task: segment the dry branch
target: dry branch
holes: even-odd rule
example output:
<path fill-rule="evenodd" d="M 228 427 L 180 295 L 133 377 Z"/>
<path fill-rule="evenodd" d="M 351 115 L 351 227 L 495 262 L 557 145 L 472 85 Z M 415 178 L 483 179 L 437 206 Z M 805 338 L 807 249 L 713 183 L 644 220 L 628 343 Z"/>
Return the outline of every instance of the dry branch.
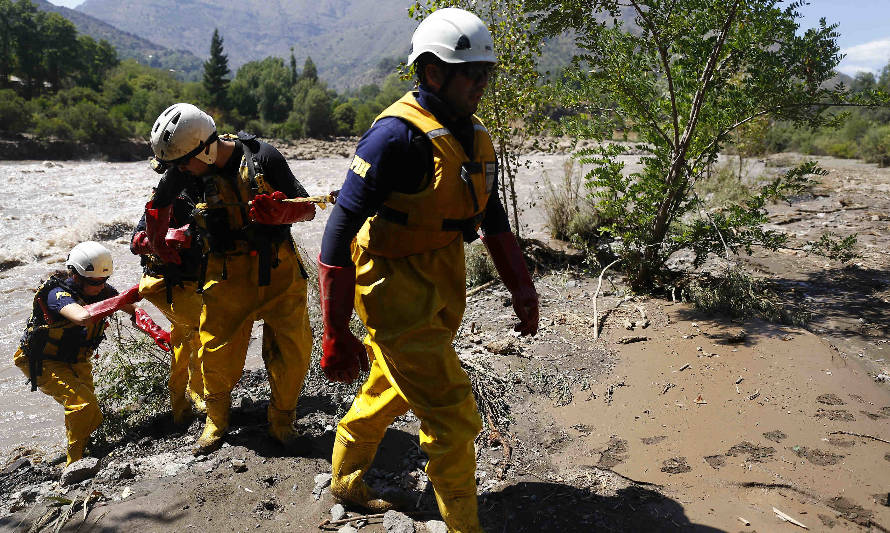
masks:
<path fill-rule="evenodd" d="M 597 300 L 601 287 L 604 274 L 608 269 L 620 261 L 620 259 L 616 259 L 606 266 L 601 272 L 598 279 L 598 283 L 593 298 L 594 328 L 594 340 L 597 340 L 599 335 L 599 329 Z"/>

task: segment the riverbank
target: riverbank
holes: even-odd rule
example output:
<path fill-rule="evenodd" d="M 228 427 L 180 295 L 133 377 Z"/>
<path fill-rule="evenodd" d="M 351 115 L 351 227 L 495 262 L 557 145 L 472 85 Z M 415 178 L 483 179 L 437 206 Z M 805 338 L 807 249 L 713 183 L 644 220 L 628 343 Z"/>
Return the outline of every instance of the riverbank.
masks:
<path fill-rule="evenodd" d="M 82 143 L 54 138 L 44 139 L 31 134 L 19 134 L 7 132 L 0 132 L 0 161 L 86 161 L 93 160 L 113 162 L 130 162 L 148 160 L 152 155 L 148 141 L 136 138 L 106 143 Z M 328 139 L 267 140 L 274 146 L 280 150 L 287 160 L 311 160 L 335 157 L 351 157 L 359 137 L 339 137 Z"/>

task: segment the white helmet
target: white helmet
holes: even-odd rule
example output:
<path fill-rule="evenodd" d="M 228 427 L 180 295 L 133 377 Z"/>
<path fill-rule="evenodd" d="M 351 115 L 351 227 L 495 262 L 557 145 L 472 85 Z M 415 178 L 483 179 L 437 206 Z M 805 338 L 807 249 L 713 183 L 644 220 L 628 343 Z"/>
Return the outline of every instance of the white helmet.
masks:
<path fill-rule="evenodd" d="M 409 66 L 423 53 L 430 52 L 446 63 L 484 62 L 496 63 L 493 40 L 484 22 L 473 13 L 459 8 L 443 8 L 432 13 L 419 24 L 412 37 L 412 47 L 408 60 Z"/>
<path fill-rule="evenodd" d="M 207 114 L 192 104 L 184 103 L 176 103 L 161 113 L 152 127 L 150 140 L 152 149 L 157 159 L 168 164 L 174 164 L 179 161 L 185 161 L 194 156 L 210 166 L 215 162 L 217 155 L 217 133 L 214 120 Z"/>
<path fill-rule="evenodd" d="M 80 276 L 91 278 L 104 278 L 110 276 L 113 271 L 113 260 L 110 251 L 102 245 L 93 241 L 86 241 L 75 246 L 70 252 L 65 265 L 73 268 Z"/>

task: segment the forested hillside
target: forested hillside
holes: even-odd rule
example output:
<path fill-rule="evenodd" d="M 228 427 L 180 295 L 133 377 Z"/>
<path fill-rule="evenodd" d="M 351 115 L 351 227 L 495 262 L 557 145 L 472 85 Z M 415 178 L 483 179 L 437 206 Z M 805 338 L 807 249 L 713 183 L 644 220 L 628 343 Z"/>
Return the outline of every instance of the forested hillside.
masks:
<path fill-rule="evenodd" d="M 202 61 L 190 51 L 179 49 L 170 49 L 138 36 L 121 30 L 99 19 L 78 11 L 53 4 L 45 0 L 33 0 L 33 4 L 41 11 L 58 13 L 73 23 L 80 34 L 87 35 L 98 41 L 105 40 L 117 49 L 118 55 L 121 59 L 134 59 L 141 64 L 176 72 L 179 79 L 194 80 L 200 76 Z"/>

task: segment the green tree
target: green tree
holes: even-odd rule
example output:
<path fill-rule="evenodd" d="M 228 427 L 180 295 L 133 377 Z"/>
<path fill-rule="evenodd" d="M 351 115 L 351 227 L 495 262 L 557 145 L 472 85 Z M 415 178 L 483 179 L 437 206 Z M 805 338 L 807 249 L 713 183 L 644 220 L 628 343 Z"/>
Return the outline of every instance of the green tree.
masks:
<path fill-rule="evenodd" d="M 316 67 L 314 63 L 311 58 L 307 56 L 307 59 L 305 60 L 302 72 L 300 75 L 300 79 L 305 79 L 314 82 L 318 80 L 318 76 Z"/>
<path fill-rule="evenodd" d="M 75 74 L 81 52 L 79 46 L 76 29 L 74 24 L 59 14 L 50 12 L 43 15 L 41 26 L 42 39 L 44 47 L 42 69 L 45 75 L 45 81 L 49 83 L 53 90 L 59 90 L 62 84 L 62 80 Z"/>
<path fill-rule="evenodd" d="M 16 60 L 15 49 L 15 38 L 19 21 L 15 4 L 10 0 L 0 0 L 0 88 L 9 86 L 9 77 L 13 72 Z"/>
<path fill-rule="evenodd" d="M 782 7 L 780 0 L 737 0 L 709 3 L 693 0 L 530 0 L 531 11 L 540 13 L 540 27 L 548 37 L 571 32 L 580 51 L 557 93 L 576 114 L 562 122 L 567 133 L 608 141 L 616 120 L 640 140 L 636 147 L 643 152 L 641 170 L 626 174 L 618 157 L 626 151 L 621 145 L 611 145 L 584 152 L 582 161 L 596 165 L 586 178 L 606 219 L 612 222 L 603 229 L 619 239 L 620 255 L 636 287 L 651 287 L 668 256 L 681 248 L 692 247 L 701 262 L 708 252 L 728 253 L 758 245 L 776 248 L 788 237 L 762 228 L 766 198 L 786 195 L 808 184 L 803 171 L 817 172 L 812 165 L 797 170 L 754 197 L 750 203 L 728 212 L 706 213 L 692 188 L 737 128 L 763 116 L 814 125 L 826 122 L 825 104 L 847 102 L 843 88 L 824 88 L 840 58 L 835 27 L 821 20 L 816 28 L 798 32 L 799 1 Z M 628 30 L 622 21 L 633 19 L 634 27 Z"/>
<path fill-rule="evenodd" d="M 75 76 L 75 84 L 88 87 L 99 92 L 108 72 L 119 64 L 117 53 L 116 49 L 107 41 L 103 39 L 98 42 L 86 35 L 80 35 L 77 40 L 78 58 L 77 63 L 78 67 Z"/>
<path fill-rule="evenodd" d="M 354 129 L 356 115 L 356 111 L 350 102 L 344 102 L 335 107 L 332 116 L 334 133 L 341 136 L 351 135 Z"/>
<path fill-rule="evenodd" d="M 29 0 L 18 0 L 14 6 L 13 15 L 18 22 L 12 25 L 14 46 L 15 68 L 13 72 L 23 79 L 23 95 L 27 100 L 41 91 L 44 77 L 43 62 L 44 43 L 42 39 L 42 26 L 43 16 Z"/>
<path fill-rule="evenodd" d="M 227 88 L 229 83 L 228 76 L 230 72 L 228 65 L 227 57 L 223 52 L 223 39 L 219 36 L 218 29 L 215 28 L 212 36 L 210 48 L 210 57 L 204 64 L 203 84 L 210 97 L 210 104 L 217 109 L 224 109 L 226 105 Z"/>
<path fill-rule="evenodd" d="M 277 57 L 268 57 L 260 61 L 252 61 L 241 66 L 229 87 L 229 101 L 232 109 L 245 119 L 252 119 L 261 118 L 267 121 L 279 122 L 285 120 L 293 105 L 293 95 L 291 82 L 291 72 L 282 59 Z"/>
<path fill-rule="evenodd" d="M 331 98 L 323 88 L 317 86 L 310 89 L 307 94 L 304 104 L 304 125 L 303 132 L 306 137 L 320 138 L 330 135 L 331 131 Z"/>

